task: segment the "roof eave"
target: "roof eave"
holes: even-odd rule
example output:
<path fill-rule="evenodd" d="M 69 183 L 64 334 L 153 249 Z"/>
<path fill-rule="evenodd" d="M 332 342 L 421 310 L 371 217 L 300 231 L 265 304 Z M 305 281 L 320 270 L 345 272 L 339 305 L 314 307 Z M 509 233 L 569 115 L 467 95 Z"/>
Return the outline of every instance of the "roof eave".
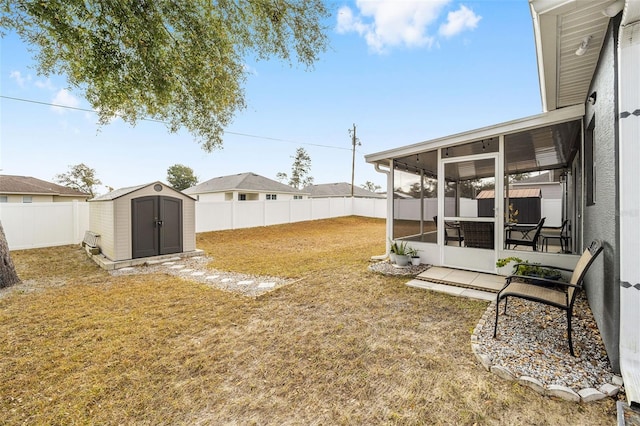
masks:
<path fill-rule="evenodd" d="M 434 149 L 461 144 L 465 143 L 524 131 L 537 128 L 579 119 L 583 117 L 585 110 L 585 106 L 581 104 L 543 113 L 490 126 L 421 142 L 403 147 L 366 155 L 365 160 L 369 163 L 375 163 L 394 158 L 402 157 L 425 151 L 425 149 Z"/>

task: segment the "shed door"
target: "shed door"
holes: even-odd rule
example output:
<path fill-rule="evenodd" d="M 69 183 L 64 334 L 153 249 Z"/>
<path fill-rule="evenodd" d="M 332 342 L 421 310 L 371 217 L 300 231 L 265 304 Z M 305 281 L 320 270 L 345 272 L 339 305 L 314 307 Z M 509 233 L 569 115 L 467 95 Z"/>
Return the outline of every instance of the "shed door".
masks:
<path fill-rule="evenodd" d="M 149 196 L 132 199 L 132 257 L 137 258 L 154 256 L 164 254 L 178 253 L 182 251 L 182 200 L 177 198 L 161 196 Z"/>

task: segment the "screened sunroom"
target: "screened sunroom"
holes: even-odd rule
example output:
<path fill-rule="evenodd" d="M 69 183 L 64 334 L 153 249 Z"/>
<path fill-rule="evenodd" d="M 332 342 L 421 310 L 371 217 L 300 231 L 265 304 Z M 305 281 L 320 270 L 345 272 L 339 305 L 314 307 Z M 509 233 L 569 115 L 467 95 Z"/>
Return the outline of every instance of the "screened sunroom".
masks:
<path fill-rule="evenodd" d="M 388 187 L 387 237 L 391 240 L 408 241 L 419 250 L 423 263 L 477 271 L 495 273 L 497 259 L 514 256 L 524 259 L 572 267 L 582 242 L 581 221 L 581 197 L 592 195 L 596 169 L 590 155 L 588 132 L 583 131 L 584 106 L 575 106 L 489 127 L 369 155 L 365 159 L 387 175 Z M 548 181 L 535 183 L 539 176 L 544 176 Z M 585 161 L 591 167 L 583 168 Z M 553 184 L 555 191 L 547 190 Z"/>

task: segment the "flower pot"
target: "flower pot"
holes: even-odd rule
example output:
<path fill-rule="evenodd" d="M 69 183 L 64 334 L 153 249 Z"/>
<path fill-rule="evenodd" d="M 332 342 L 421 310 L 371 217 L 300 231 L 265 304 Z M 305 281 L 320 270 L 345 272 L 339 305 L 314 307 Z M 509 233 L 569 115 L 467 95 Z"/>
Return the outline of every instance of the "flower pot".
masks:
<path fill-rule="evenodd" d="M 420 265 L 420 257 L 418 256 L 414 256 L 416 257 L 411 257 L 411 261 L 412 265 L 416 266 Z"/>
<path fill-rule="evenodd" d="M 392 264 L 396 263 L 396 255 L 397 257 L 396 253 L 392 252 L 390 252 L 389 257 L 390 261 Z"/>
<path fill-rule="evenodd" d="M 396 264 L 399 266 L 406 266 L 409 264 L 410 258 L 408 255 L 400 255 L 396 254 Z"/>

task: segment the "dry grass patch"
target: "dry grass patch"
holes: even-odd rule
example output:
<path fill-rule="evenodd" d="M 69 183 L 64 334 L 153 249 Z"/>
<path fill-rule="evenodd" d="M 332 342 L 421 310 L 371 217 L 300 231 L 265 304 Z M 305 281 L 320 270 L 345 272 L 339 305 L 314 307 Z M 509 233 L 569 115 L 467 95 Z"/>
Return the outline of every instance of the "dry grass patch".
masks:
<path fill-rule="evenodd" d="M 0 424 L 474 424 L 609 424 L 615 421 L 615 402 L 610 400 L 584 405 L 549 399 L 484 371 L 470 351 L 470 334 L 487 304 L 406 287 L 406 280 L 367 272 L 368 258 L 384 250 L 384 221 L 348 218 L 255 229 L 199 234 L 197 245 L 214 258 L 211 267 L 244 273 L 299 277 L 300 281 L 253 300 L 165 274 L 113 277 L 89 264 L 79 248 L 72 247 L 16 252 L 13 256 L 20 273 L 44 291 L 25 293 L 13 288 L 0 300 Z M 51 280 L 63 280 L 64 286 L 46 287 Z M 38 262 L 47 255 L 52 262 Z"/>

